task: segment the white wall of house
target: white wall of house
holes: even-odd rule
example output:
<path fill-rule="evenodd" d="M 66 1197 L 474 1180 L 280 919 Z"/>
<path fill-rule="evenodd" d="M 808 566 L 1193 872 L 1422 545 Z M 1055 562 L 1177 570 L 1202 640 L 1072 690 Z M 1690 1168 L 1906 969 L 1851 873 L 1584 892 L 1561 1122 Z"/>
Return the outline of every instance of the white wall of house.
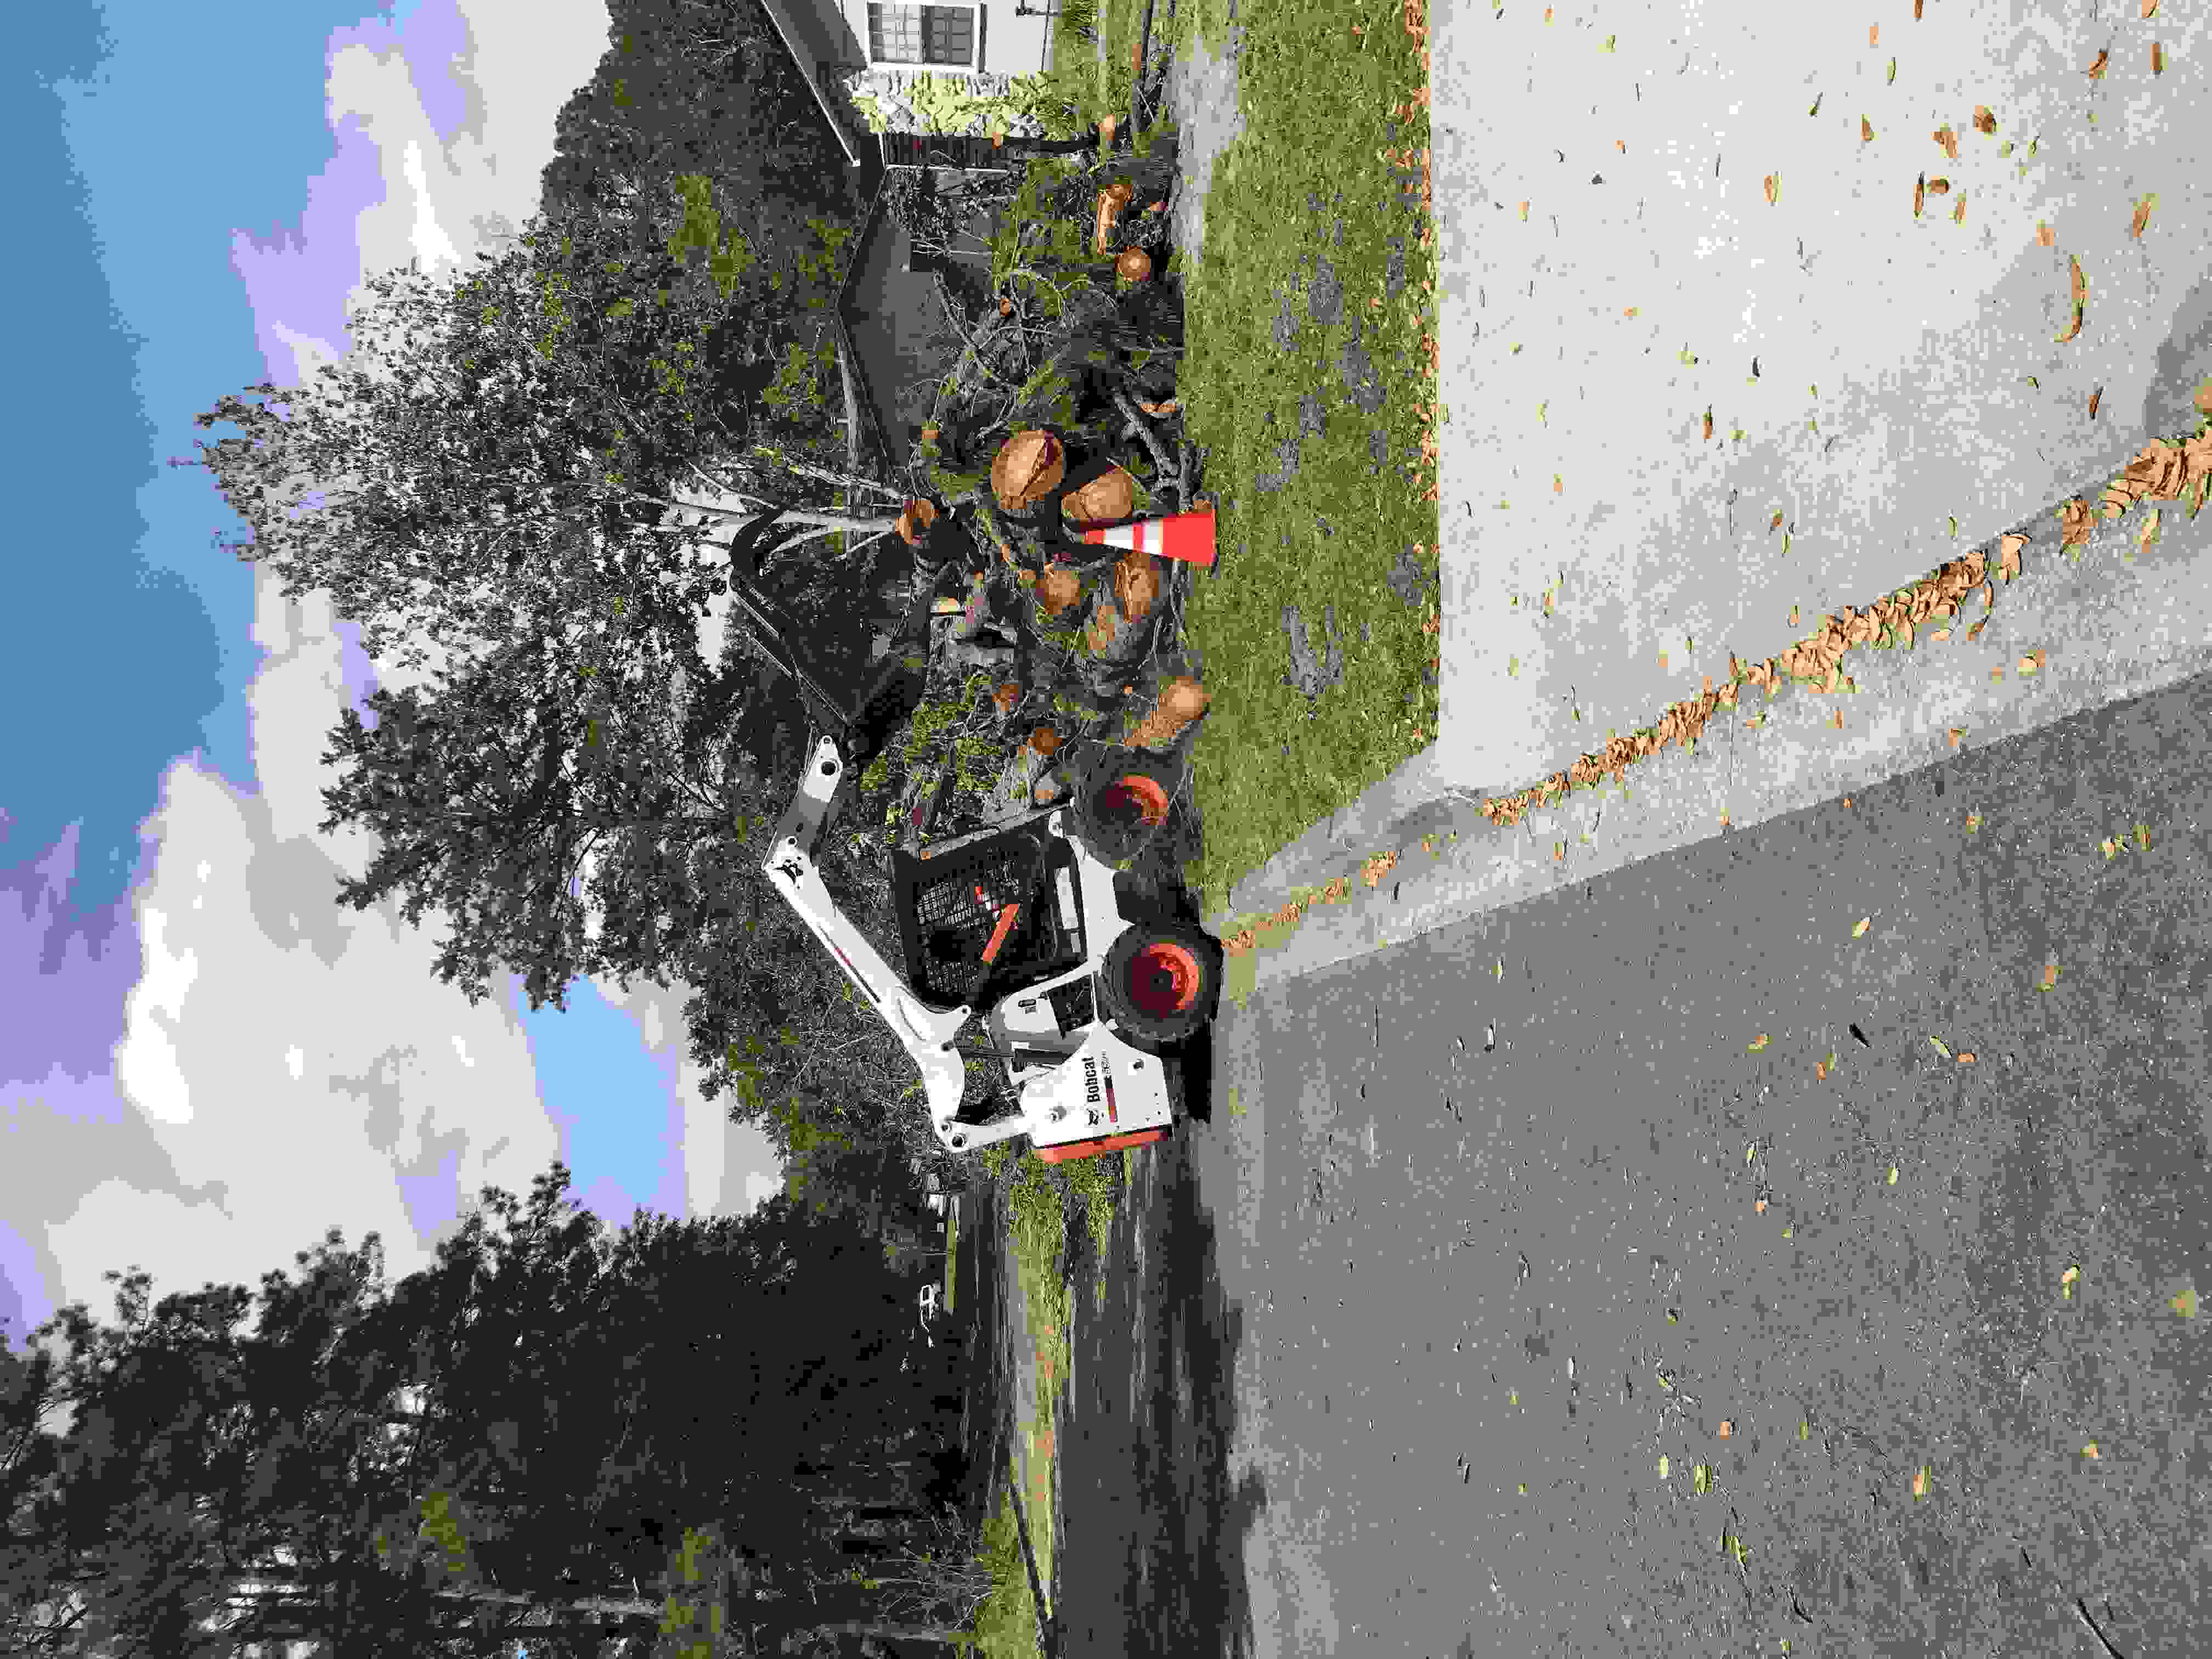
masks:
<path fill-rule="evenodd" d="M 1059 9 L 1056 0 L 815 0 L 817 5 L 833 8 L 862 47 L 869 69 L 930 69 L 943 73 L 1008 76 L 1037 73 L 1049 63 L 1050 13 Z"/>
<path fill-rule="evenodd" d="M 1018 78 L 1036 75 L 1052 64 L 1052 27 L 1062 0 L 762 0 L 817 94 L 854 161 L 878 133 L 981 133 L 1002 128 L 1012 138 L 1040 136 L 1039 124 L 1018 116 L 949 118 L 915 94 L 927 81 L 981 99 L 1002 98 Z"/>

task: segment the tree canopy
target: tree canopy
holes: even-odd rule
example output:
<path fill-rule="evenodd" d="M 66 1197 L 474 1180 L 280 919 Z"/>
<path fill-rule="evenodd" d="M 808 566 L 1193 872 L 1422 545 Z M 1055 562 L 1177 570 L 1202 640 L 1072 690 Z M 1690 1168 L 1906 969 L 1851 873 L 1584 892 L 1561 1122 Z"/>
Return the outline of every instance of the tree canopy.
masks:
<path fill-rule="evenodd" d="M 335 1229 L 293 1276 L 265 1275 L 258 1305 L 246 1287 L 211 1285 L 149 1304 L 148 1275 L 115 1273 L 118 1320 L 103 1326 L 79 1303 L 63 1308 L 1 1371 L 14 1438 L 0 1580 L 12 1650 L 234 1654 L 245 1641 L 299 1637 L 347 1651 L 491 1654 L 520 1633 L 554 1650 L 657 1622 L 653 1599 L 687 1532 L 699 1526 L 799 1576 L 837 1573 L 830 1493 L 867 1493 L 894 1508 L 920 1501 L 887 1460 L 939 1412 L 915 1353 L 909 1279 L 888 1267 L 878 1237 L 848 1214 L 814 1215 L 779 1199 L 750 1216 L 674 1219 L 642 1212 L 613 1234 L 568 1194 L 568 1171 L 556 1162 L 521 1200 L 495 1188 L 438 1249 L 433 1265 L 386 1287 L 376 1236 L 349 1252 Z M 69 1419 L 58 1433 L 23 1413 L 34 1405 Z"/>

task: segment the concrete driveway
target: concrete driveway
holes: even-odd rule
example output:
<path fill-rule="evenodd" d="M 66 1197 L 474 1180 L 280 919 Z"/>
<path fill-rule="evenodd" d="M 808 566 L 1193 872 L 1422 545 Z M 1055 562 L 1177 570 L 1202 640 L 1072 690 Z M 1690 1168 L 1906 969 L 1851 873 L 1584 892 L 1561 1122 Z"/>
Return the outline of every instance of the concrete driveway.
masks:
<path fill-rule="evenodd" d="M 1439 742 L 1243 884 L 1216 928 L 1337 878 L 1358 894 L 1363 860 L 1462 830 L 1454 867 L 1402 857 L 1386 888 L 1420 868 L 1424 927 L 1441 926 L 1524 890 L 1717 835 L 1921 765 L 1952 739 L 1970 746 L 2212 666 L 2212 522 L 2166 503 L 2155 541 L 2141 544 L 2148 503 L 2064 550 L 2056 507 L 2100 493 L 2147 444 L 2202 428 L 2191 396 L 2212 374 L 2212 239 L 2200 150 L 2212 133 L 2212 28 L 2202 7 L 2028 5 L 1883 0 L 1856 10 L 1751 4 L 1541 5 L 1443 0 L 1432 6 L 1434 196 L 1443 258 L 1442 727 Z M 1994 576 L 2006 532 L 2028 538 L 1987 629 L 1969 641 L 1978 599 L 1947 641 L 1848 656 L 1838 696 L 1786 691 L 1762 726 L 1763 693 L 1717 715 L 1701 741 L 1732 763 L 1718 775 L 1664 750 L 1604 793 L 1574 793 L 1494 830 L 1479 804 L 1535 784 L 1729 679 L 1731 658 L 1762 661 L 1952 561 L 1979 552 Z M 1409 935 L 1409 916 L 1366 908 L 1371 944 Z"/>
<path fill-rule="evenodd" d="M 2212 27 L 2203 9 L 2001 3 L 1901 3 L 1779 8 L 1751 1 L 1550 9 L 1477 0 L 1443 10 L 1434 94 L 1447 363 L 1444 722 L 1450 769 L 1467 782 L 1517 786 L 1561 767 L 1727 672 L 1729 656 L 1765 657 L 1844 605 L 1863 605 L 2009 530 L 2054 534 L 2053 505 L 2114 473 L 2148 440 L 2195 430 L 2190 393 L 2212 368 L 2206 148 L 2212 143 Z M 2087 283 L 2081 330 L 2071 339 L 2072 261 Z"/>
<path fill-rule="evenodd" d="M 2187 1655 L 2206 1650 L 2212 1366 L 2197 1301 L 2212 1280 L 2212 1116 L 2203 1081 L 2212 950 L 2211 676 L 2039 728 L 1809 809 L 1266 988 L 1218 1023 L 1213 1115 L 1139 1161 L 1143 1176 L 1103 1264 L 1077 1264 L 1074 1371 L 1059 1437 L 1066 1481 L 1066 1659 L 1130 1654 L 1315 1659 L 1322 1656 L 1754 1655 Z"/>

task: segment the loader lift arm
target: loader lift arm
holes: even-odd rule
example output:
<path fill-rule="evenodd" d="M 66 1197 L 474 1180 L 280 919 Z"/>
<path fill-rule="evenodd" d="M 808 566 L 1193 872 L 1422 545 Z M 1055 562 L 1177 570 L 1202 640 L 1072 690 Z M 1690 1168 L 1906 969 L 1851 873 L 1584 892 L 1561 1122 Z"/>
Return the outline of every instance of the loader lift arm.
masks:
<path fill-rule="evenodd" d="M 814 859 L 826 825 L 835 817 L 848 771 L 834 738 L 824 737 L 812 752 L 793 802 L 775 827 L 763 869 L 770 882 L 844 969 L 849 980 L 890 1028 L 921 1069 L 933 1131 L 949 1151 L 969 1151 L 1029 1132 L 1029 1120 L 1018 1112 L 981 1125 L 957 1121 L 964 1089 L 965 1063 L 952 1042 L 976 1012 L 969 1003 L 939 1013 L 923 1005 L 856 927 L 836 908 Z"/>

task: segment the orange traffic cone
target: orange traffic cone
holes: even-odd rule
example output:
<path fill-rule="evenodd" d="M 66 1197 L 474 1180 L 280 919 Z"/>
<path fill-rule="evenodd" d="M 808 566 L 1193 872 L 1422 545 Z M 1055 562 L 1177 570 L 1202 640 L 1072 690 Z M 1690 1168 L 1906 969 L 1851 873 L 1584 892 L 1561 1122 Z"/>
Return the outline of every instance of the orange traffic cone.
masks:
<path fill-rule="evenodd" d="M 1215 559 L 1215 516 L 1211 502 L 1192 511 L 1081 532 L 1085 542 L 1149 551 L 1161 556 L 1203 566 L 1212 566 Z"/>

